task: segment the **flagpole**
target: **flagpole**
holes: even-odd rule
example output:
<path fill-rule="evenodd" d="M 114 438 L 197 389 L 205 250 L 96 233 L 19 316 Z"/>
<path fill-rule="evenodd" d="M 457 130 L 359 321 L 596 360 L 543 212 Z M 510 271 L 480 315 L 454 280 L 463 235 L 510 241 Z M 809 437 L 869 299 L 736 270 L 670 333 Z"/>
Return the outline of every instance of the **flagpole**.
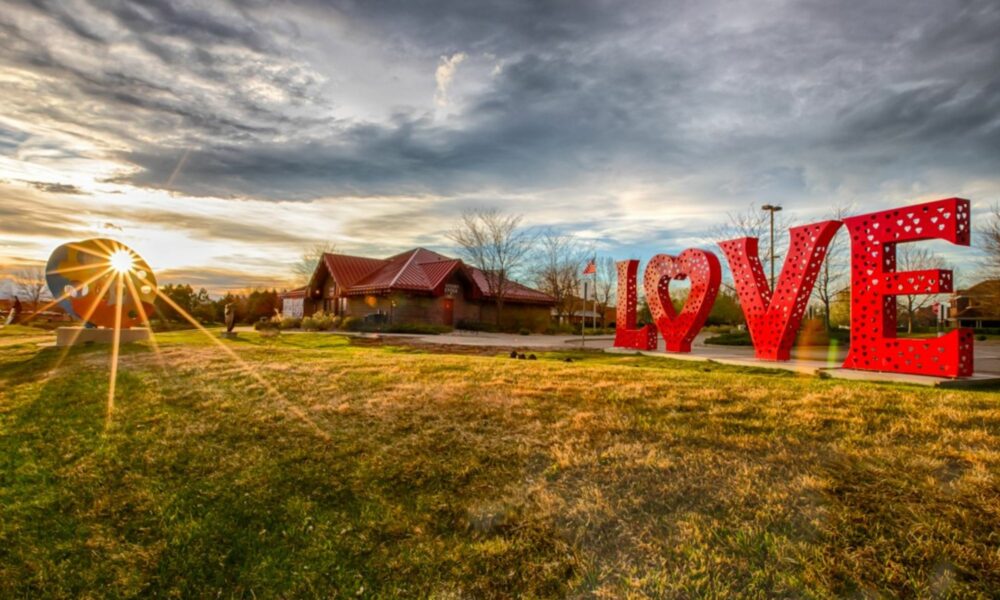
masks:
<path fill-rule="evenodd" d="M 592 260 L 592 264 L 594 265 L 593 278 L 593 286 L 594 290 L 593 305 L 594 314 L 593 319 L 593 327 L 596 331 L 597 317 L 597 291 L 596 287 L 597 281 L 596 254 L 595 254 Z"/>
<path fill-rule="evenodd" d="M 596 330 L 596 254 L 593 258 L 585 267 L 582 274 L 584 278 L 583 281 L 584 286 L 582 302 L 581 321 L 581 348 L 585 342 L 586 314 L 588 295 L 588 286 L 591 282 L 585 278 L 589 275 L 593 275 L 594 299 L 594 317 L 592 320 L 592 324 Z"/>

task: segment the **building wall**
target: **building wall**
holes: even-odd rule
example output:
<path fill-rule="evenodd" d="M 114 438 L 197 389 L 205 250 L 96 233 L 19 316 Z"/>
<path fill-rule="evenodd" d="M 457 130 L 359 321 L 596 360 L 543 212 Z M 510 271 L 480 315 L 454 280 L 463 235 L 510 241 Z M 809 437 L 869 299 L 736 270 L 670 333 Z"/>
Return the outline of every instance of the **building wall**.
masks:
<path fill-rule="evenodd" d="M 496 307 L 492 301 L 481 302 L 468 300 L 461 294 L 453 298 L 454 302 L 452 323 L 445 323 L 445 296 L 437 297 L 417 295 L 395 294 L 389 296 L 354 296 L 348 298 L 347 316 L 362 318 L 380 311 L 384 314 L 391 315 L 391 322 L 396 324 L 411 323 L 458 326 L 461 322 L 495 324 Z M 503 312 L 503 322 L 505 327 L 516 329 L 524 328 L 534 331 L 542 331 L 550 325 L 550 307 L 542 306 L 506 303 Z"/>
<path fill-rule="evenodd" d="M 380 312 L 391 317 L 391 323 L 416 323 L 436 325 L 445 325 L 444 314 L 444 297 L 435 297 L 419 295 L 393 294 L 377 296 L 356 296 L 348 298 L 347 315 L 360 318 Z M 454 312 L 457 322 L 461 300 L 456 298 Z"/>
<path fill-rule="evenodd" d="M 304 316 L 304 298 L 284 298 L 282 301 L 282 316 L 288 318 L 300 318 Z"/>
<path fill-rule="evenodd" d="M 535 332 L 539 332 L 549 327 L 552 321 L 551 316 L 551 306 L 524 304 L 513 304 L 508 301 L 504 305 L 502 313 L 502 326 L 507 329 L 527 329 Z M 496 323 L 496 304 L 489 300 L 481 305 L 481 322 L 491 324 Z"/>

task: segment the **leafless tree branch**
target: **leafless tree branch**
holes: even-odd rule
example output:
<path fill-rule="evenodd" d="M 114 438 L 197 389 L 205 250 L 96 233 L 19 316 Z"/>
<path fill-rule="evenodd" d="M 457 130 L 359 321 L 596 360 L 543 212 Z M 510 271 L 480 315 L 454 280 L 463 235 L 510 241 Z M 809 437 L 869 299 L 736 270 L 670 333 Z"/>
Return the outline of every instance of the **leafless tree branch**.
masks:
<path fill-rule="evenodd" d="M 463 214 L 459 223 L 447 236 L 458 245 L 463 258 L 470 264 L 483 272 L 487 282 L 489 295 L 493 297 L 497 305 L 496 324 L 501 325 L 502 313 L 510 282 L 515 274 L 525 266 L 534 241 L 535 237 L 521 227 L 522 215 L 510 215 L 495 209 L 468 211 Z"/>

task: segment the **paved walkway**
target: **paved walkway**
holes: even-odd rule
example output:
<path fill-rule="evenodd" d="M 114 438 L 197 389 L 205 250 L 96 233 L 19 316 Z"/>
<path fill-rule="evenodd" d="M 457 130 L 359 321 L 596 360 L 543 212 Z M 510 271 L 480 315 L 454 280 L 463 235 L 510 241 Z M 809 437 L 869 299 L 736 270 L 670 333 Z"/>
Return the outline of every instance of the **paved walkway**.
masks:
<path fill-rule="evenodd" d="M 566 349 L 574 346 L 581 347 L 581 336 L 539 335 L 525 335 L 498 333 L 458 331 L 446 334 L 435 335 L 391 333 L 379 334 L 360 332 L 333 331 L 331 332 L 308 332 L 313 333 L 340 335 L 352 337 L 371 337 L 378 335 L 388 337 L 413 339 L 423 343 L 449 345 L 455 345 L 545 349 Z M 602 336 L 588 336 L 583 347 L 600 349 L 612 347 L 614 338 L 610 334 Z M 248 326 L 235 327 L 235 332 L 254 332 L 253 328 Z M 284 330 L 283 334 L 299 334 L 305 332 L 298 330 Z"/>
<path fill-rule="evenodd" d="M 646 354 L 685 360 L 711 360 L 730 364 L 787 369 L 792 371 L 814 373 L 819 369 L 835 369 L 843 363 L 846 353 L 845 348 L 827 347 L 799 347 L 792 350 L 792 360 L 782 363 L 758 361 L 754 358 L 753 348 L 746 346 L 721 346 L 704 344 L 704 339 L 716 334 L 702 333 L 696 337 L 690 354 L 666 354 L 661 336 L 658 350 Z M 571 348 L 606 349 L 613 348 L 613 335 L 589 336 L 582 341 L 580 336 L 550 335 L 523 335 L 499 333 L 456 331 L 448 334 L 436 335 L 410 334 L 383 334 L 388 337 L 408 338 L 422 343 L 449 345 L 484 346 L 518 349 L 536 349 L 563 350 Z M 989 340 L 975 344 L 975 373 L 1000 378 L 1000 340 Z M 338 331 L 331 334 L 359 337 L 370 337 L 376 334 Z M 238 327 L 236 331 L 254 331 L 249 327 Z M 288 335 L 302 332 L 286 331 Z"/>

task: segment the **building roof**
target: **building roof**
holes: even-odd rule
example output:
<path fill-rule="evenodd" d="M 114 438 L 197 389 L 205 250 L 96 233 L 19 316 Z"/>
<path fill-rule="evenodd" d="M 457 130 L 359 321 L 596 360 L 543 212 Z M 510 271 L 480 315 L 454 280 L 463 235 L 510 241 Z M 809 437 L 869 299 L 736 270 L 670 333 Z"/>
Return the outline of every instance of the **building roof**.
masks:
<path fill-rule="evenodd" d="M 525 302 L 534 302 L 548 304 L 554 304 L 556 299 L 538 290 L 533 289 L 514 281 L 507 281 L 505 285 L 505 294 L 504 299 Z M 480 269 L 471 267 L 467 267 L 476 286 L 485 297 L 495 296 L 495 294 L 489 292 L 490 286 L 486 274 Z"/>
<path fill-rule="evenodd" d="M 1000 311 L 985 310 L 980 307 L 969 307 L 952 315 L 951 314 L 951 319 L 978 319 L 993 320 L 1000 319 Z"/>
<path fill-rule="evenodd" d="M 376 259 L 339 254 L 325 254 L 321 266 L 326 268 L 346 296 L 389 293 L 396 291 L 439 295 L 444 293 L 442 284 L 456 271 L 473 284 L 475 293 L 484 297 L 493 297 L 486 275 L 479 269 L 465 265 L 461 260 L 448 257 L 424 248 L 416 248 L 385 259 Z M 555 302 L 552 297 L 516 282 L 511 281 L 506 284 L 505 300 L 515 302 L 549 304 Z"/>
<path fill-rule="evenodd" d="M 978 283 L 966 289 L 957 291 L 952 298 L 952 309 L 951 319 L 970 319 L 993 320 L 1000 319 L 1000 279 L 990 279 Z M 956 301 L 961 298 L 968 299 L 968 305 L 960 311 L 954 310 Z"/>
<path fill-rule="evenodd" d="M 417 248 L 384 260 L 372 271 L 352 284 L 348 284 L 335 277 L 347 295 L 382 293 L 390 291 L 418 291 L 431 292 L 435 289 L 423 265 L 427 263 L 438 263 L 450 260 L 446 257 L 422 248 Z"/>
<path fill-rule="evenodd" d="M 1000 279 L 992 279 L 980 282 L 966 289 L 959 290 L 954 294 L 957 296 L 980 297 L 995 298 L 1000 296 Z"/>
<path fill-rule="evenodd" d="M 322 260 L 339 285 L 346 288 L 351 286 L 384 265 L 387 261 L 379 259 L 338 254 L 325 253 Z"/>
<path fill-rule="evenodd" d="M 297 298 L 304 297 L 308 288 L 304 287 L 294 289 L 283 291 L 278 293 L 278 298 Z"/>

